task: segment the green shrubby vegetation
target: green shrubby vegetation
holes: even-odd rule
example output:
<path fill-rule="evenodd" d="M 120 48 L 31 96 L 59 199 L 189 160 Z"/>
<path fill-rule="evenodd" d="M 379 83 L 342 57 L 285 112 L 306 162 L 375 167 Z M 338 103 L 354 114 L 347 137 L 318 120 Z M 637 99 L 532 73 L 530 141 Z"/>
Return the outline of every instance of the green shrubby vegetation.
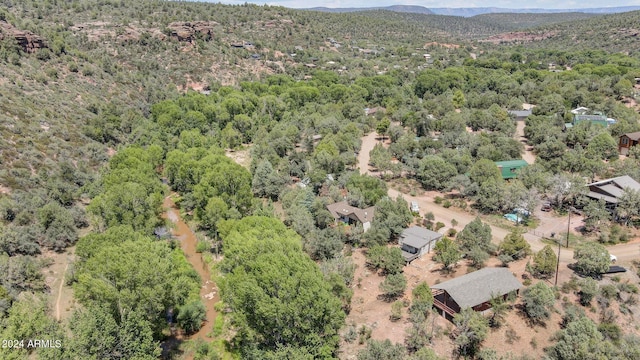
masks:
<path fill-rule="evenodd" d="M 374 131 L 391 140 L 390 146 L 376 145 L 369 161 L 386 179 L 401 176 L 416 179 L 424 190 L 458 191 L 461 198 L 443 204 L 473 203 L 474 211 L 500 213 L 519 207 L 532 211 L 544 196 L 561 212 L 574 205 L 584 211 L 586 233 L 595 233 L 602 244 L 626 240 L 626 226 L 638 225 L 638 193 L 626 190 L 614 214 L 584 197 L 586 181 L 627 174 L 640 181 L 640 157 L 635 149 L 625 159 L 618 159 L 616 141 L 621 134 L 640 130 L 637 112 L 621 103 L 632 97 L 640 63 L 636 38 L 617 32 L 615 41 L 597 42 L 618 29 L 639 21 L 637 12 L 585 19 L 576 14 L 552 16 L 515 15 L 508 21 L 492 21 L 492 17 L 462 18 L 374 11 L 355 14 L 328 14 L 269 6 L 147 1 L 133 2 L 84 0 L 69 2 L 13 1 L 0 11 L 0 19 L 43 37 L 47 48 L 29 54 L 9 38 L 0 41 L 0 64 L 3 71 L 0 108 L 0 327 L 3 337 L 68 336 L 68 358 L 157 358 L 169 310 L 185 332 L 197 331 L 205 314 L 198 297 L 199 279 L 175 244 L 149 238 L 155 228 L 162 225 L 161 204 L 167 190 L 160 179 L 180 195 L 180 209 L 213 241 L 222 241 L 220 292 L 231 318 L 231 350 L 248 358 L 328 358 L 337 355 L 338 333 L 351 306 L 354 265 L 348 254 L 351 246 L 367 246 L 368 263 L 388 275 L 380 289 L 391 299 L 407 290 L 399 248 L 387 248 L 414 219 L 404 199 L 389 199 L 385 181 L 356 172 L 362 134 Z M 610 320 L 597 325 L 577 317 L 566 323 L 546 355 L 560 359 L 585 354 L 634 358 L 637 339 L 620 336 Z M 510 234 L 497 250 L 491 243 L 490 227 L 476 219 L 455 236 L 438 242 L 434 257 L 448 270 L 463 256 L 478 268 L 498 250 L 508 261 L 530 253 L 520 234 Z M 49 250 L 61 252 L 75 244 L 77 259 L 70 279 L 81 307 L 64 326 L 49 319 L 44 302 L 28 295 L 47 291 L 39 254 Z M 433 299 L 427 286 L 417 285 L 408 315 L 412 323 L 405 346 L 370 340 L 357 358 L 437 358 L 426 346 L 431 339 L 425 322 Z M 494 162 L 521 158 L 524 146 L 515 136 L 516 125 L 506 110 L 522 108 L 525 103 L 535 105 L 523 131 L 537 161 L 519 172 L 517 181 L 504 182 Z M 468 311 L 457 318 L 456 345 L 460 356 L 477 356 L 488 325 Z M 553 38 L 520 45 L 495 45 L 474 40 L 533 24 L 552 23 Z M 325 205 L 343 200 L 358 207 L 377 206 L 371 228 L 336 226 Z M 551 312 L 553 291 L 540 282 L 525 291 L 525 313 L 540 322 Z M 606 249 L 589 244 L 576 249 L 577 271 L 594 276 L 602 272 Z M 609 128 L 584 122 L 565 130 L 572 117 L 570 110 L 580 105 L 618 120 Z M 532 273 L 547 278 L 555 272 L 556 257 L 551 247 L 546 247 L 533 258 Z M 210 32 L 197 33 L 185 43 L 172 34 L 171 23 L 204 21 Z M 582 303 L 606 303 L 617 294 L 616 288 L 602 287 L 597 295 L 587 281 L 579 289 Z M 225 156 L 225 151 L 244 151 L 252 156 L 247 169 Z M 626 345 L 611 350 L 613 340 Z M 38 357 L 49 358 L 52 354 L 36 351 Z M 559 24 L 559 18 L 581 20 Z"/>
<path fill-rule="evenodd" d="M 247 217 L 243 219 L 224 222 L 222 236 L 224 243 L 225 258 L 221 265 L 226 274 L 221 285 L 223 299 L 232 310 L 234 325 L 237 329 L 242 352 L 258 351 L 273 355 L 282 345 L 303 349 L 314 356 L 329 356 L 334 352 L 339 338 L 337 334 L 344 321 L 344 315 L 338 298 L 334 295 L 317 266 L 303 253 L 299 237 L 286 228 L 281 221 L 271 218 Z"/>

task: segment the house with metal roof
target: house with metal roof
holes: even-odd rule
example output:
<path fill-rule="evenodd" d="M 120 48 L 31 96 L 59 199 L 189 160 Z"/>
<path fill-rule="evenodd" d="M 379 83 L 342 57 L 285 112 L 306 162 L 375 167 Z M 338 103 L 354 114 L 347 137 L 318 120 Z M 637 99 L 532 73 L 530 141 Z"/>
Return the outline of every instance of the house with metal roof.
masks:
<path fill-rule="evenodd" d="M 525 120 L 528 116 L 532 115 L 532 109 L 528 109 L 526 110 L 508 110 L 508 114 L 512 116 L 517 121 Z"/>
<path fill-rule="evenodd" d="M 618 177 L 604 180 L 592 183 L 587 185 L 589 189 L 588 197 L 597 200 L 604 200 L 610 208 L 617 205 L 619 199 L 623 194 L 626 187 L 640 192 L 640 183 L 639 183 L 628 175 Z"/>
<path fill-rule="evenodd" d="M 503 179 L 511 179 L 517 177 L 518 170 L 529 165 L 523 158 L 518 160 L 500 161 L 495 163 L 498 167 L 501 173 Z"/>
<path fill-rule="evenodd" d="M 431 286 L 432 291 L 434 298 L 434 306 L 447 318 L 451 320 L 455 314 L 460 312 L 463 308 L 471 308 L 476 311 L 484 311 L 491 308 L 490 302 L 492 298 L 499 297 L 505 298 L 513 293 L 517 295 L 522 287 L 522 285 L 508 268 L 485 268 L 445 282 Z"/>
<path fill-rule="evenodd" d="M 586 107 L 577 107 L 579 108 L 572 109 L 570 112 L 575 115 L 584 115 L 588 113 L 590 109 Z"/>
<path fill-rule="evenodd" d="M 434 247 L 437 242 L 442 238 L 442 234 L 417 226 L 412 226 L 412 227 L 405 229 L 400 236 L 399 241 L 401 248 L 403 257 L 407 264 L 425 254 L 429 253 Z"/>
<path fill-rule="evenodd" d="M 364 232 L 370 228 L 375 212 L 375 207 L 370 207 L 365 209 L 361 209 L 350 205 L 347 201 L 342 201 L 336 203 L 327 205 L 327 209 L 336 220 L 350 225 L 360 223 L 363 225 Z"/>

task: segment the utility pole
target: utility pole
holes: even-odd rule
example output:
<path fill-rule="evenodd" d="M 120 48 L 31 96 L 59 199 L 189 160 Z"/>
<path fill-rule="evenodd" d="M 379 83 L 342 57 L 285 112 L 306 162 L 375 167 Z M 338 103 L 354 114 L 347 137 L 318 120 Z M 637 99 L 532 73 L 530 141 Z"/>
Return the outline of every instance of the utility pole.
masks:
<path fill-rule="evenodd" d="M 569 245 L 569 241 L 570 225 L 571 225 L 570 221 L 571 217 L 571 213 L 574 209 L 575 208 L 571 207 L 569 209 L 568 221 L 567 230 L 567 235 L 566 246 L 568 249 Z"/>
<path fill-rule="evenodd" d="M 558 278 L 559 267 L 560 257 L 561 246 L 561 242 L 558 240 L 558 251 L 557 264 L 556 268 L 555 281 L 554 286 L 557 286 Z"/>
<path fill-rule="evenodd" d="M 569 206 L 568 223 L 567 227 L 566 244 L 566 248 L 570 247 L 569 246 L 569 236 L 571 223 L 570 221 L 571 217 L 571 213 L 575 208 L 571 206 L 570 208 Z M 559 267 L 561 248 L 561 243 L 559 239 L 558 241 L 558 254 L 556 270 L 555 278 L 555 282 L 554 286 L 557 286 L 558 278 Z"/>

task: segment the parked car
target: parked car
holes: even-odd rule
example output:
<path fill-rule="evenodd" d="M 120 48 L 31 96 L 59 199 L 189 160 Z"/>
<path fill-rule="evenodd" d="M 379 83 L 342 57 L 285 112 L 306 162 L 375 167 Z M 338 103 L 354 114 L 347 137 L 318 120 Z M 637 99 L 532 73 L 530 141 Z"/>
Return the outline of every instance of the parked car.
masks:
<path fill-rule="evenodd" d="M 410 208 L 411 212 L 415 213 L 419 213 L 419 206 L 417 202 L 416 201 L 412 201 L 410 205 Z"/>
<path fill-rule="evenodd" d="M 617 261 L 617 257 L 615 255 L 611 254 L 610 255 L 610 261 L 614 263 Z"/>
<path fill-rule="evenodd" d="M 515 223 L 521 223 L 523 222 L 523 218 L 520 215 L 512 213 L 510 213 L 504 215 L 504 218 Z"/>
<path fill-rule="evenodd" d="M 552 207 L 550 203 L 543 203 L 541 207 L 541 210 L 545 212 L 550 212 L 552 209 Z"/>

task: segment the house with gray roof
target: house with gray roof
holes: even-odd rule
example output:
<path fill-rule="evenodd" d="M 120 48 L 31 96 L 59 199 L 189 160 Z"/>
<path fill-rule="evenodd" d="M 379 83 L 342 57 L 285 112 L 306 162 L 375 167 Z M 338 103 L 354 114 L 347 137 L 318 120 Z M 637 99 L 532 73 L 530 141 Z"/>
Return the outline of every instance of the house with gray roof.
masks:
<path fill-rule="evenodd" d="M 442 238 L 442 234 L 417 226 L 412 226 L 412 227 L 405 229 L 400 236 L 399 241 L 402 251 L 402 255 L 408 265 L 412 261 L 431 251 L 437 242 Z"/>
<path fill-rule="evenodd" d="M 465 308 L 471 308 L 476 311 L 484 311 L 491 308 L 490 300 L 495 297 L 501 297 L 505 298 L 513 293 L 518 294 L 522 285 L 508 268 L 485 268 L 445 282 L 435 285 L 431 287 L 434 298 L 434 306 L 447 318 L 452 320 L 454 315 Z"/>
<path fill-rule="evenodd" d="M 603 199 L 610 208 L 616 206 L 620 198 L 623 194 L 625 188 L 629 188 L 633 190 L 640 191 L 640 184 L 628 175 L 618 177 L 604 180 L 588 184 L 589 191 L 587 195 L 590 198 L 597 200 Z"/>
<path fill-rule="evenodd" d="M 516 121 L 520 121 L 525 120 L 528 116 L 532 115 L 532 110 L 530 109 L 526 109 L 528 110 L 508 110 L 509 115 L 513 116 L 513 117 Z"/>
<path fill-rule="evenodd" d="M 364 209 L 362 209 L 349 205 L 347 201 L 342 201 L 336 203 L 327 205 L 327 209 L 336 220 L 351 225 L 361 223 L 365 232 L 370 228 L 375 212 L 375 207 L 371 207 Z"/>

